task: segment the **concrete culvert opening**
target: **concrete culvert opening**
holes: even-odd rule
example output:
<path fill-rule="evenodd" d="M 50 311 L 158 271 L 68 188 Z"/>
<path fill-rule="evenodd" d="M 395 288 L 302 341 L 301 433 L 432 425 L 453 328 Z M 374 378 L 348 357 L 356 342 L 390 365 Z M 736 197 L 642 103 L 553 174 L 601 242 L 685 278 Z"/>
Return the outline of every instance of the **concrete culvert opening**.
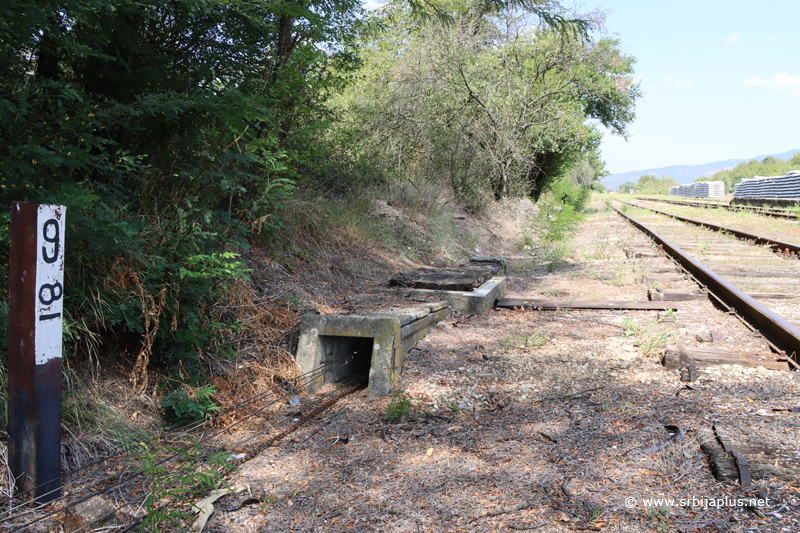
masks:
<path fill-rule="evenodd" d="M 365 386 L 368 381 L 372 358 L 374 339 L 369 337 L 325 336 L 320 334 L 319 339 L 322 355 L 322 365 L 324 369 L 324 383 L 337 383 L 346 382 L 351 385 L 361 380 Z"/>

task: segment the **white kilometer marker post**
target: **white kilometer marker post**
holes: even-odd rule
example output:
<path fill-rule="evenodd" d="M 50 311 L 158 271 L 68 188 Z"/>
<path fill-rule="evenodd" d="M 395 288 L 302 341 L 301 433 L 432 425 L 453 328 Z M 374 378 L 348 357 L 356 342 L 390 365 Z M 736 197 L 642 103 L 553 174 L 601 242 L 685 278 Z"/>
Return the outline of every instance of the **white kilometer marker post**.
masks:
<path fill-rule="evenodd" d="M 46 503 L 60 497 L 60 411 L 63 304 L 64 244 L 66 206 L 18 202 L 11 205 L 9 285 L 9 465 L 16 482 L 17 493 L 30 491 L 39 503 Z"/>

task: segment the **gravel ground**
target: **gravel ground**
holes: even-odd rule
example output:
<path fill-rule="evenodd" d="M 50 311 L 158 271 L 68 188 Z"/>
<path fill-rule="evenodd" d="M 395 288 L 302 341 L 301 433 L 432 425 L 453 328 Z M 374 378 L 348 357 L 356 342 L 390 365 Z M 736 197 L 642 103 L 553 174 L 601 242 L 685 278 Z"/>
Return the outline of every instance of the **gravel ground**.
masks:
<path fill-rule="evenodd" d="M 365 390 L 342 400 L 318 420 L 244 464 L 230 482 L 249 484 L 253 496 L 221 498 L 205 532 L 365 531 L 607 531 L 611 532 L 722 531 L 800 532 L 800 477 L 761 479 L 746 493 L 736 483 L 715 481 L 697 434 L 715 424 L 728 431 L 735 442 L 777 450 L 765 460 L 800 473 L 800 413 L 772 409 L 800 406 L 800 387 L 796 373 L 726 365 L 698 369 L 700 379 L 687 388 L 676 371 L 664 370 L 659 361 L 665 343 L 698 346 L 697 333 L 713 330 L 717 347 L 764 351 L 765 343 L 740 322 L 705 300 L 681 302 L 675 318 L 648 311 L 495 311 L 481 317 L 454 316 L 435 326 L 408 356 L 395 398 L 367 399 Z M 627 260 L 623 248 L 650 243 L 613 213 L 603 212 L 591 216 L 563 260 L 540 248 L 517 250 L 509 246 L 509 297 L 612 300 L 644 300 L 651 282 L 642 282 L 642 275 L 676 278 L 664 272 L 672 264 L 665 258 Z M 314 400 L 303 396 L 299 407 L 288 406 L 276 415 L 276 426 Z M 689 291 L 698 289 L 691 281 L 679 279 L 663 287 Z M 392 424 L 386 417 L 407 409 L 407 415 Z M 740 497 L 767 500 L 741 503 Z"/>

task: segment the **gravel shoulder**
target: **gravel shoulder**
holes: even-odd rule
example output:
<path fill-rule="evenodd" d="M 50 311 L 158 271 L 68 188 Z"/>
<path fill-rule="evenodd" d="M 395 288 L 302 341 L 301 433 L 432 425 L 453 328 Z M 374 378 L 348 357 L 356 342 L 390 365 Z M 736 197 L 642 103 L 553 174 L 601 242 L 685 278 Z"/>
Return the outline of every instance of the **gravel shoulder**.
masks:
<path fill-rule="evenodd" d="M 494 311 L 483 317 L 454 316 L 439 324 L 408 355 L 396 397 L 372 400 L 363 391 L 342 400 L 323 416 L 241 466 L 229 483 L 247 483 L 259 504 L 236 507 L 221 501 L 204 531 L 383 531 L 587 531 L 664 532 L 669 531 L 800 532 L 800 479 L 761 479 L 747 494 L 734 482 L 716 482 L 700 447 L 698 431 L 715 425 L 725 428 L 735 441 L 777 450 L 774 460 L 784 466 L 800 469 L 800 413 L 772 409 L 800 406 L 800 384 L 795 373 L 727 365 L 698 369 L 701 378 L 688 389 L 677 371 L 664 370 L 659 361 L 665 343 L 699 347 L 698 332 L 714 331 L 717 346 L 736 350 L 764 350 L 766 344 L 743 324 L 705 300 L 683 301 L 675 318 L 648 311 Z M 666 258 L 627 260 L 623 248 L 650 243 L 616 215 L 602 211 L 589 217 L 564 260 L 549 260 L 542 249 L 516 250 L 510 241 L 503 250 L 510 264 L 508 297 L 613 300 L 645 300 L 650 277 L 672 265 Z M 273 422 L 278 428 L 315 399 L 305 395 L 299 405 L 279 410 Z M 391 424 L 385 417 L 404 399 L 410 414 Z M 696 291 L 696 284 L 679 278 L 663 286 L 672 290 Z M 750 497 L 770 500 L 764 505 L 730 501 Z M 679 427 L 682 438 L 671 437 Z"/>

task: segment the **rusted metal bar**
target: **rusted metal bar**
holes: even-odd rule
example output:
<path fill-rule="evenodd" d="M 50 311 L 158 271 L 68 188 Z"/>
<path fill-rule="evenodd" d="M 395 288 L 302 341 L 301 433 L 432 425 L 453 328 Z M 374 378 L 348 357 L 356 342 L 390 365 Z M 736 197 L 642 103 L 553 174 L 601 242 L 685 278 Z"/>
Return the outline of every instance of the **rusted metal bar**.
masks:
<path fill-rule="evenodd" d="M 796 361 L 800 348 L 800 330 L 775 313 L 699 262 L 685 253 L 679 248 L 644 224 L 614 208 L 619 214 L 648 235 L 658 244 L 662 246 L 663 250 L 679 262 L 681 266 L 718 298 L 734 309 L 766 338 Z"/>
<path fill-rule="evenodd" d="M 9 285 L 9 465 L 15 480 L 17 492 L 31 492 L 38 502 L 46 503 L 60 497 L 60 416 L 64 249 L 64 225 L 66 207 L 19 202 L 11 205 Z"/>
<path fill-rule="evenodd" d="M 725 452 L 730 454 L 733 459 L 738 471 L 741 489 L 749 489 L 752 484 L 752 475 L 749 462 L 745 455 L 734 448 L 730 437 L 721 431 L 716 425 L 712 425 L 713 432 Z"/>
<path fill-rule="evenodd" d="M 640 206 L 626 202 L 622 202 L 634 207 L 638 207 L 685 222 L 704 227 L 717 231 L 730 233 L 740 238 L 755 241 L 756 244 L 768 245 L 781 251 L 788 250 L 795 253 L 800 253 L 800 245 L 779 240 L 740 230 L 733 229 L 720 225 L 679 216 L 644 206 Z"/>
<path fill-rule="evenodd" d="M 734 449 L 730 452 L 736 463 L 740 476 L 740 485 L 742 489 L 746 490 L 750 488 L 752 483 L 752 476 L 749 462 L 745 455 Z"/>

